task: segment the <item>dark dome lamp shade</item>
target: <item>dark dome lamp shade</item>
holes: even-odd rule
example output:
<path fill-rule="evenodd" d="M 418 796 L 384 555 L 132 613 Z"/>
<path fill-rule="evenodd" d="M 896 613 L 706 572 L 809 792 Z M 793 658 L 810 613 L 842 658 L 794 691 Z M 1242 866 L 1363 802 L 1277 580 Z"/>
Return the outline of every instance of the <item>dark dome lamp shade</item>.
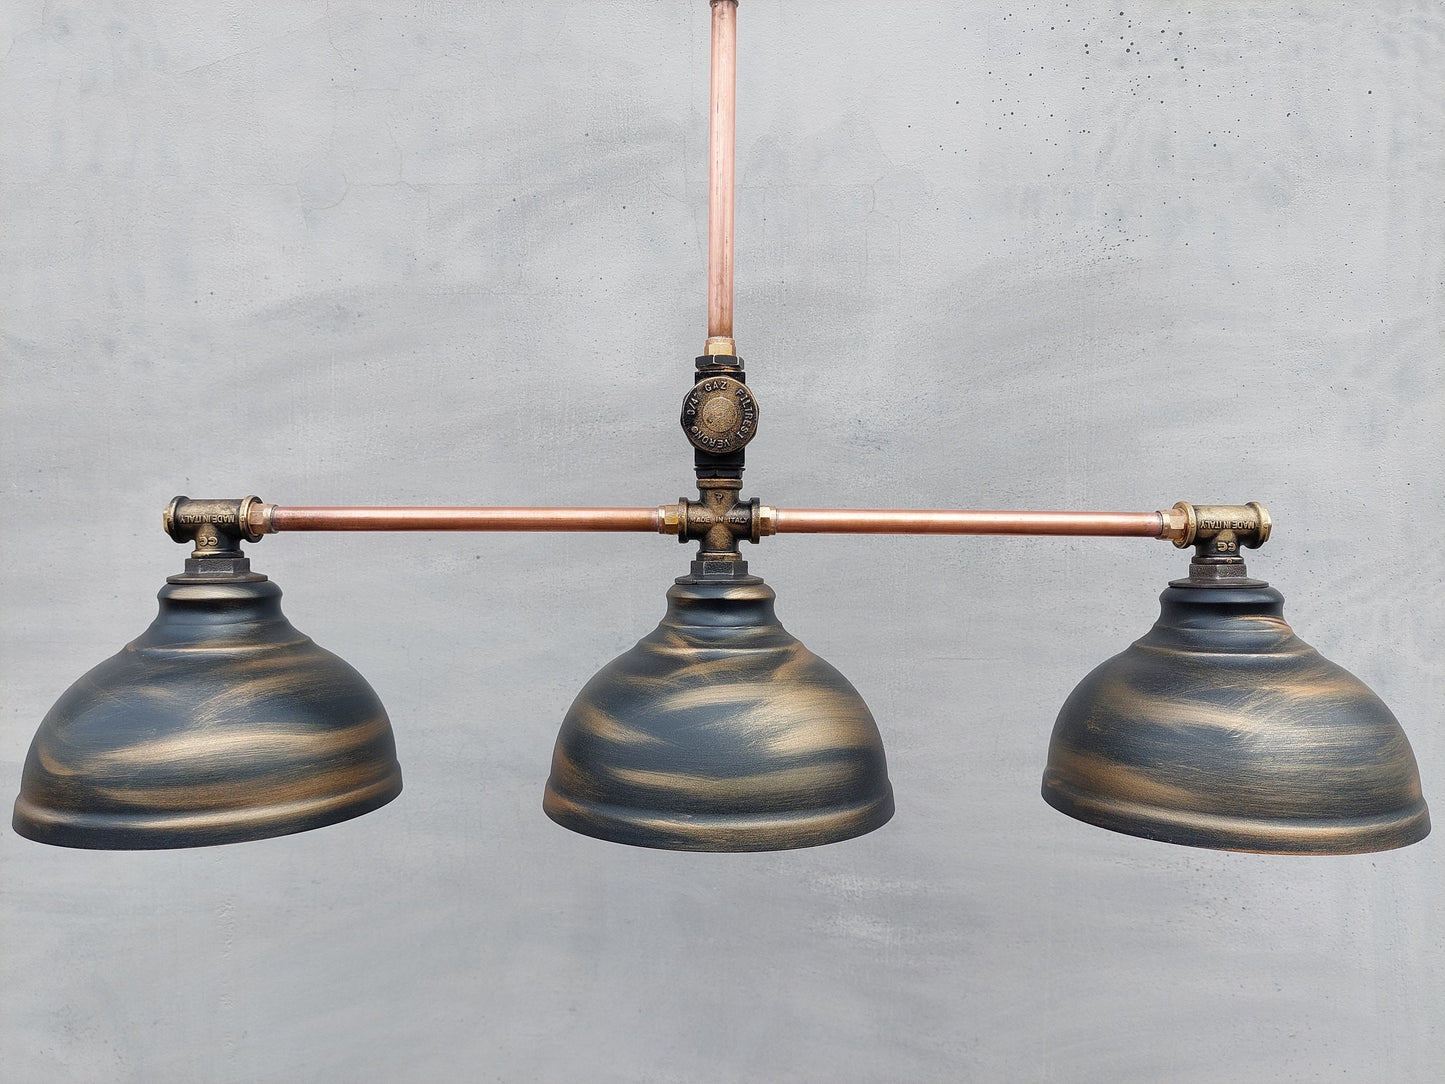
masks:
<path fill-rule="evenodd" d="M 188 574 L 171 577 L 159 594 L 160 614 L 141 636 L 74 683 L 45 717 L 29 749 L 12 824 L 19 834 L 42 843 L 92 849 L 157 849 L 231 843 L 305 831 L 361 815 L 391 801 L 402 789 L 390 721 L 375 692 L 352 667 L 296 630 L 280 611 L 280 589 L 241 560 L 187 562 Z"/>
<path fill-rule="evenodd" d="M 753 851 L 806 847 L 849 839 L 883 826 L 895 810 L 881 740 L 871 713 L 852 685 L 833 667 L 807 649 L 781 626 L 774 613 L 774 592 L 760 578 L 745 576 L 726 582 L 684 576 L 667 593 L 668 609 L 658 628 L 591 678 L 566 714 L 557 740 L 543 807 L 551 819 L 574 831 L 619 843 L 672 850 Z"/>
<path fill-rule="evenodd" d="M 1281 854 L 1346 854 L 1402 847 L 1424 838 L 1430 827 L 1415 758 L 1396 717 L 1364 683 L 1298 638 L 1283 618 L 1283 596 L 1264 582 L 1247 578 L 1242 563 L 1195 559 L 1189 579 L 1173 581 L 1162 594 L 1160 618 L 1145 636 L 1089 674 L 1068 697 L 1054 726 L 1042 790 L 1046 802 L 1070 816 L 1113 831 L 1189 846 Z"/>

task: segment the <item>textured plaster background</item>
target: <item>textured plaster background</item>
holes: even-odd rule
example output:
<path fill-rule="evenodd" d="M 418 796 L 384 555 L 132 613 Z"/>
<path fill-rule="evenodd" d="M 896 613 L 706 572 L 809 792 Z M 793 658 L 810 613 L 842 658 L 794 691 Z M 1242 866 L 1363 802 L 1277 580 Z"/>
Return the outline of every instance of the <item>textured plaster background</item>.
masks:
<path fill-rule="evenodd" d="M 1036 796 L 1052 717 L 1076 680 L 1146 629 L 1181 555 L 1143 541 L 780 539 L 751 554 L 789 627 L 860 687 L 884 730 L 900 812 L 876 835 L 816 851 L 737 856 L 650 853 L 599 843 L 555 828 L 538 808 L 557 722 L 588 675 L 654 625 L 687 553 L 658 538 L 291 536 L 254 546 L 254 563 L 284 587 L 291 620 L 366 673 L 391 710 L 408 789 L 386 810 L 319 833 L 210 850 L 112 855 L 43 848 L 0 828 L 0 1081 L 1437 1081 L 1445 1078 L 1442 835 L 1399 853 L 1286 860 L 1180 849 L 1110 834 L 1060 817 Z M 1437 3 L 743 3 L 741 29 L 737 333 L 764 416 L 749 455 L 749 490 L 772 504 L 1157 509 L 1179 499 L 1267 502 L 1279 529 L 1250 567 L 1283 589 L 1296 630 L 1375 687 L 1407 727 L 1438 815 L 1445 816 L 1442 300 L 1445 12 Z M 0 32 L 0 296 L 4 319 L 3 695 L 0 770 L 9 800 L 34 726 L 67 684 L 141 630 L 183 553 L 156 530 L 170 496 L 259 494 L 278 503 L 660 503 L 688 490 L 690 457 L 674 418 L 702 340 L 707 8 L 699 2 L 10 2 Z"/>

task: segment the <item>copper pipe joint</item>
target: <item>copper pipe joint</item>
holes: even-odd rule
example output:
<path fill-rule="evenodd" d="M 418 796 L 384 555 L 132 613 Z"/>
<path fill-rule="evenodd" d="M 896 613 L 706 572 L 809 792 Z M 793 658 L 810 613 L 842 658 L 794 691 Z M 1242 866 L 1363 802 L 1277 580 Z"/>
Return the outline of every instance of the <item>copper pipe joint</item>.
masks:
<path fill-rule="evenodd" d="M 256 510 L 261 505 L 260 498 L 253 495 L 237 499 L 196 499 L 183 496 L 176 496 L 163 512 L 163 530 L 177 542 L 196 541 L 201 533 L 209 537 L 218 533 L 231 536 L 237 541 L 257 542 L 263 532 L 254 526 Z"/>
<path fill-rule="evenodd" d="M 1184 548 L 1190 545 L 1207 545 L 1221 539 L 1246 548 L 1257 548 L 1267 542 L 1272 530 L 1272 520 L 1267 510 L 1258 502 L 1249 502 L 1243 505 L 1194 505 L 1180 500 L 1169 511 L 1161 514 L 1167 518 L 1166 530 L 1161 536 L 1173 542 L 1176 547 Z M 1233 552 L 1226 547 L 1220 552 Z"/>

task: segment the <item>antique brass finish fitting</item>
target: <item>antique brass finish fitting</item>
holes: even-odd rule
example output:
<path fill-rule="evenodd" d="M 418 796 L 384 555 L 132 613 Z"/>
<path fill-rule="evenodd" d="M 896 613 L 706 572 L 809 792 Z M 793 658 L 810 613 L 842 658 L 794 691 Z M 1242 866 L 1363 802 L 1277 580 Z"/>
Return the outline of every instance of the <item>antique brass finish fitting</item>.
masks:
<path fill-rule="evenodd" d="M 685 525 L 688 513 L 689 500 L 683 497 L 673 504 L 659 506 L 658 513 L 658 533 L 666 535 L 685 536 Z"/>
<path fill-rule="evenodd" d="M 239 499 L 219 499 L 193 500 L 189 497 L 178 497 L 167 505 L 160 521 L 174 541 L 195 543 L 190 558 L 185 563 L 185 577 L 251 577 L 251 564 L 241 552 L 241 542 L 260 542 L 266 530 L 263 525 L 271 506 L 254 495 Z"/>
<path fill-rule="evenodd" d="M 703 501 L 692 501 L 684 497 L 673 504 L 660 506 L 658 510 L 658 533 L 677 536 L 679 542 L 700 541 L 710 559 L 722 554 L 736 553 L 738 541 L 759 542 L 761 538 L 777 533 L 778 509 L 760 503 L 758 497 L 742 501 L 738 496 L 742 484 L 737 479 L 699 479 L 699 486 Z"/>
<path fill-rule="evenodd" d="M 1272 521 L 1266 509 L 1259 502 L 1249 502 L 1244 505 L 1194 505 L 1180 500 L 1169 511 L 1160 513 L 1166 523 L 1159 537 L 1171 540 L 1178 549 L 1195 544 L 1200 556 L 1234 556 L 1240 548 L 1258 548 L 1270 538 Z"/>
<path fill-rule="evenodd" d="M 778 530 L 778 510 L 774 507 L 757 504 L 757 534 L 764 537 L 775 535 Z M 757 538 L 751 540 L 757 542 Z"/>
<path fill-rule="evenodd" d="M 1162 525 L 1158 535 L 1161 539 L 1173 542 L 1176 547 L 1181 548 L 1190 544 L 1188 540 L 1193 538 L 1197 525 L 1193 506 L 1187 502 L 1179 501 L 1170 510 L 1158 512 Z"/>
<path fill-rule="evenodd" d="M 751 391 L 739 380 L 727 375 L 706 375 L 687 393 L 682 406 L 681 425 L 689 441 L 695 448 L 713 455 L 722 455 L 740 450 L 755 436 L 759 412 L 756 400 Z"/>
<path fill-rule="evenodd" d="M 267 508 L 256 495 L 250 495 L 239 499 L 194 499 L 184 496 L 175 497 L 163 513 L 163 528 L 175 542 L 195 544 L 192 558 L 239 558 L 239 542 L 258 542 L 266 530 L 254 524 L 253 515 L 258 509 Z"/>
<path fill-rule="evenodd" d="M 750 506 L 740 503 L 741 480 L 732 478 L 699 478 L 698 485 L 702 502 L 690 506 L 688 528 L 690 536 L 701 541 L 700 559 L 730 559 L 737 554 L 740 537 L 752 537 Z"/>
<path fill-rule="evenodd" d="M 1267 512 L 1257 501 L 1241 506 L 1193 506 L 1181 501 L 1176 507 L 1187 521 L 1187 531 L 1174 544 L 1179 547 L 1193 543 L 1195 549 L 1187 580 L 1170 581 L 1174 586 L 1235 587 L 1265 586 L 1265 581 L 1250 579 L 1240 552 L 1242 548 L 1259 548 L 1268 538 L 1273 524 Z"/>

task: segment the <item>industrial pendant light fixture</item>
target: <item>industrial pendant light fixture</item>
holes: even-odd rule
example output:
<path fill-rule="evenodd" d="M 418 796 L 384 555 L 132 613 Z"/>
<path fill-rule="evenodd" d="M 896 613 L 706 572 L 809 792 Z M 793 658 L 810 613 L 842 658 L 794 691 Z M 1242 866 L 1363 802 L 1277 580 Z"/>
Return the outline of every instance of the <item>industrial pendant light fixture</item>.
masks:
<path fill-rule="evenodd" d="M 889 820 L 894 808 L 880 735 L 866 704 L 844 677 L 787 633 L 774 615 L 774 592 L 758 577 L 739 575 L 728 583 L 700 574 L 682 578 L 668 592 L 668 612 L 656 630 L 597 674 L 579 695 L 564 719 L 544 800 L 546 813 L 567 828 L 617 842 L 673 849 L 743 851 L 805 846 L 842 840 L 871 831 Z"/>
<path fill-rule="evenodd" d="M 1429 832 L 1429 821 L 1410 744 L 1392 713 L 1362 682 L 1299 639 L 1283 618 L 1283 595 L 1247 574 L 1239 557 L 1195 557 L 1188 578 L 1173 581 L 1161 596 L 1161 617 L 1144 637 L 1088 675 L 1068 698 L 1055 724 L 1042 788 L 1045 801 L 1073 817 L 1123 833 L 1192 846 L 1281 853 L 1347 853 L 1383 850 L 1416 842 Z"/>
<path fill-rule="evenodd" d="M 300 633 L 281 613 L 279 587 L 250 568 L 234 540 L 208 535 L 210 555 L 186 561 L 185 573 L 171 577 L 161 591 L 159 616 L 141 636 L 77 681 L 47 714 L 29 750 L 13 821 L 16 832 L 40 842 L 87 848 L 148 849 L 243 841 L 319 827 L 370 812 L 394 798 L 402 788 L 389 719 L 374 691 L 353 668 Z M 208 502 L 184 502 L 204 510 Z"/>
<path fill-rule="evenodd" d="M 856 689 L 777 622 L 773 590 L 750 571 L 739 547 L 782 533 L 921 534 L 1149 537 L 1196 549 L 1187 577 L 1169 584 L 1154 629 L 1087 677 L 1066 701 L 1054 727 L 1043 784 L 1044 800 L 1071 817 L 1119 832 L 1193 846 L 1281 853 L 1347 853 L 1403 846 L 1425 837 L 1430 824 L 1410 746 L 1393 714 L 1356 678 L 1318 655 L 1284 623 L 1280 592 L 1249 576 L 1240 553 L 1268 541 L 1272 521 L 1260 504 L 1194 506 L 1183 501 L 1164 511 L 1108 512 L 780 509 L 741 496 L 745 451 L 761 417 L 733 337 L 733 196 L 736 0 L 712 0 L 708 334 L 680 420 L 693 451 L 698 497 L 652 508 L 382 508 L 277 506 L 257 499 L 174 500 L 163 515 L 167 534 L 194 547 L 184 569 L 160 591 L 160 615 L 143 635 L 76 682 L 43 720 L 26 761 L 13 824 L 20 834 L 45 843 L 90 848 L 186 847 L 251 840 L 324 826 L 380 807 L 401 792 L 390 722 L 373 691 L 352 668 L 299 633 L 280 612 L 280 589 L 250 568 L 240 544 L 288 531 L 649 531 L 700 544 L 689 572 L 668 589 L 666 614 L 656 629 L 586 683 L 561 724 L 543 804 L 548 817 L 575 831 L 619 843 L 677 850 L 747 851 L 811 846 L 857 837 L 886 823 L 895 809 L 878 727 Z"/>

